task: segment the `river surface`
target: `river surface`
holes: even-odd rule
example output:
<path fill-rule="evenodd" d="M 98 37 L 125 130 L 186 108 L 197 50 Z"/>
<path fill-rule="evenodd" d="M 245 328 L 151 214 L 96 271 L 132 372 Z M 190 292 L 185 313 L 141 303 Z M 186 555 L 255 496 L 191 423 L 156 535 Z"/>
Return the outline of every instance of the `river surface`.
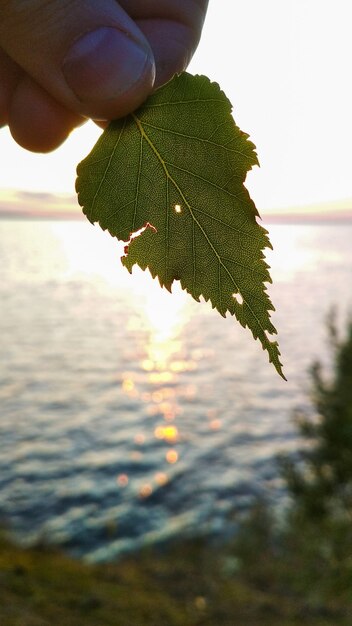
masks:
<path fill-rule="evenodd" d="M 327 359 L 325 320 L 329 309 L 336 305 L 341 328 L 352 308 L 352 225 L 267 225 L 275 251 L 267 254 L 274 283 L 268 289 L 276 308 L 272 319 L 277 328 L 287 384 L 278 376 L 258 342 L 232 318 L 224 319 L 206 303 L 199 304 L 176 287 L 172 296 L 140 270 L 130 276 L 119 262 L 121 251 L 109 235 L 85 222 L 0 221 L 0 228 L 0 522 L 9 525 L 21 541 L 28 544 L 42 540 L 62 546 L 71 553 L 95 561 L 108 560 L 149 543 L 165 541 L 183 534 L 226 535 L 231 532 L 233 516 L 246 509 L 256 494 L 265 493 L 275 503 L 282 495 L 282 482 L 274 459 L 279 452 L 296 449 L 298 442 L 292 416 L 297 406 L 310 410 L 307 369 L 315 358 Z"/>

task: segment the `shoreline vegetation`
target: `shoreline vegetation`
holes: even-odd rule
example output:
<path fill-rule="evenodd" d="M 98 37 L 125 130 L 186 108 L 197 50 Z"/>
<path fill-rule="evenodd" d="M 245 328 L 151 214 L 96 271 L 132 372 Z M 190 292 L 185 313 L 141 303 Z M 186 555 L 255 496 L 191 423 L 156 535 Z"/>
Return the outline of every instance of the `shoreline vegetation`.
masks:
<path fill-rule="evenodd" d="M 156 626 L 295 626 L 306 624 L 312 626 L 350 626 L 352 608 L 351 585 L 351 568 L 334 563 L 330 555 L 320 550 L 328 529 L 324 527 L 314 529 L 302 526 L 281 543 L 271 535 L 272 528 L 265 507 L 258 505 L 244 524 L 234 542 L 220 548 L 196 540 L 182 541 L 163 549 L 147 548 L 137 554 L 122 558 L 119 562 L 94 565 L 84 563 L 44 546 L 28 549 L 21 548 L 8 541 L 3 533 L 0 542 L 0 621 L 2 626 Z"/>
<path fill-rule="evenodd" d="M 28 549 L 21 548 L 10 541 L 5 532 L 0 535 L 0 626 L 257 626 L 351 626 L 352 607 L 352 319 L 342 340 L 337 331 L 335 314 L 331 312 L 327 325 L 331 352 L 332 374 L 327 378 L 319 361 L 313 364 L 310 371 L 312 401 L 315 415 L 297 415 L 297 426 L 302 439 L 302 449 L 278 460 L 291 502 L 284 522 L 279 524 L 265 501 L 255 503 L 245 519 L 239 519 L 237 535 L 225 545 L 215 545 L 202 540 L 181 540 L 162 548 L 150 547 L 113 563 L 90 565 L 72 559 L 43 545 Z"/>
<path fill-rule="evenodd" d="M 350 624 L 351 604 L 338 594 L 325 594 L 324 598 L 311 590 L 304 571 L 294 571 L 292 563 L 276 562 L 272 555 L 257 553 L 257 562 L 250 570 L 236 571 L 238 564 L 236 557 L 215 550 L 196 542 L 179 544 L 162 553 L 153 549 L 124 559 L 120 562 L 94 566 L 75 561 L 64 555 L 44 548 L 22 549 L 2 539 L 0 545 L 0 588 L 1 592 L 0 621 L 3 626 L 75 625 L 138 626 L 222 626 L 247 625 L 288 626 L 302 624 L 321 626 L 331 624 L 344 626 Z M 305 591 L 298 583 L 299 576 L 309 585 Z"/>

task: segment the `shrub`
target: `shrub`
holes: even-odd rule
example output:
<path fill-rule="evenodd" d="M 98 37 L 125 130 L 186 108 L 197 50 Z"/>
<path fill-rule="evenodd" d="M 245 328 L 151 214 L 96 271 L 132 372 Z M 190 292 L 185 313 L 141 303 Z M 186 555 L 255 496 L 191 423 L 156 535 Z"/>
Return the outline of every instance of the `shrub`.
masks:
<path fill-rule="evenodd" d="M 299 431 L 308 445 L 300 451 L 296 460 L 286 456 L 281 458 L 282 471 L 295 508 L 304 516 L 310 519 L 320 519 L 327 517 L 342 520 L 352 518 L 352 320 L 349 321 L 346 336 L 341 340 L 338 335 L 336 326 L 335 315 L 331 313 L 327 322 L 333 366 L 333 374 L 329 377 L 325 376 L 320 362 L 315 362 L 311 368 L 312 398 L 316 412 L 316 416 L 300 415 L 297 420 Z"/>

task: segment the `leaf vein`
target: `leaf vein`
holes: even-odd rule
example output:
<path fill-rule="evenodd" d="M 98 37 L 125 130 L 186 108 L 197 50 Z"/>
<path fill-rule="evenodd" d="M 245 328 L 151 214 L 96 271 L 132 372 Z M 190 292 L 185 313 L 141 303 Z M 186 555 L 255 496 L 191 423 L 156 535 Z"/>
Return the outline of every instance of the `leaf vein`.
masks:
<path fill-rule="evenodd" d="M 168 164 L 162 157 L 160 153 L 147 134 L 140 119 L 134 114 L 132 114 L 139 130 L 159 160 L 167 177 L 179 193 L 188 209 L 193 219 L 202 233 L 211 249 L 233 284 L 235 292 L 241 292 L 236 280 L 221 259 L 221 255 L 217 252 L 216 248 L 199 221 L 194 214 L 192 207 L 178 184 L 169 172 L 167 165 L 173 166 L 172 164 Z M 265 329 L 260 320 L 248 301 L 243 296 L 243 304 L 246 304 L 261 330 L 265 336 Z M 183 169 L 175 166 L 178 169 Z M 204 178 L 204 182 L 207 182 Z"/>
<path fill-rule="evenodd" d="M 148 122 L 143 122 L 143 126 L 146 126 L 170 135 L 177 136 L 184 138 L 188 140 L 189 139 L 197 140 L 202 143 L 206 143 L 215 147 L 221 148 L 225 150 L 239 155 L 244 157 L 244 158 L 248 159 L 248 154 L 234 148 L 231 148 L 223 144 L 212 141 L 210 138 L 206 139 L 195 135 L 190 135 L 186 134 L 170 129 L 157 126 Z"/>
<path fill-rule="evenodd" d="M 101 190 L 114 157 L 116 151 L 119 144 L 125 128 L 126 124 L 126 117 L 121 128 L 113 149 L 108 160 L 108 163 L 104 171 L 96 191 L 94 195 L 92 200 L 91 209 L 90 213 L 93 214 L 98 196 Z"/>
<path fill-rule="evenodd" d="M 192 177 L 196 178 L 201 181 L 210 186 L 211 186 L 233 198 L 237 199 L 239 194 L 235 194 L 226 189 L 219 185 L 189 170 L 181 167 L 173 163 L 167 161 L 163 161 L 166 167 L 172 167 Z"/>

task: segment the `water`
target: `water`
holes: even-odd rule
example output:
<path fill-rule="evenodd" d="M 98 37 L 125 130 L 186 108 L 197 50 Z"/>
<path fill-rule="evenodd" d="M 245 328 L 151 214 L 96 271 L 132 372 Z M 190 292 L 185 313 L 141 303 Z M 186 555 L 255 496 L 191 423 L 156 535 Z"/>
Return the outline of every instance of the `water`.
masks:
<path fill-rule="evenodd" d="M 298 405 L 309 409 L 307 368 L 315 358 L 327 359 L 324 322 L 331 305 L 337 305 L 341 326 L 351 306 L 352 250 L 352 225 L 268 226 L 276 252 L 268 254 L 274 284 L 268 290 L 277 310 L 272 319 L 277 326 L 287 382 L 282 381 L 253 337 L 230 318 L 225 320 L 204 303 L 198 304 L 177 288 L 171 297 L 146 274 L 137 271 L 132 277 L 119 264 L 120 251 L 110 236 L 84 222 L 0 221 L 0 355 L 0 518 L 26 543 L 44 540 L 64 547 L 75 555 L 103 561 L 147 543 L 193 533 L 225 536 L 231 529 L 232 513 L 244 510 L 256 493 L 265 492 L 275 503 L 280 497 L 282 485 L 275 463 L 277 453 L 294 448 L 298 442 L 291 415 Z"/>

